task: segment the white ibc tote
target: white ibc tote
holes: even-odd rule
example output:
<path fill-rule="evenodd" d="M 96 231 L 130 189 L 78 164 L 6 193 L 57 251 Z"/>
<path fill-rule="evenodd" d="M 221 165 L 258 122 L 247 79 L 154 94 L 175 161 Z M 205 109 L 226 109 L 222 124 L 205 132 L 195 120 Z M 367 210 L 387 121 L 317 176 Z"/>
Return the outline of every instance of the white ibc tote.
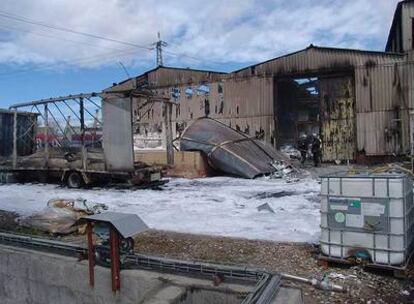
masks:
<path fill-rule="evenodd" d="M 386 173 L 388 174 L 356 174 L 352 175 L 342 174 L 331 175 L 322 177 L 321 194 L 321 236 L 320 241 L 322 254 L 335 258 L 345 259 L 352 256 L 357 257 L 367 257 L 375 264 L 398 265 L 404 264 L 409 255 L 412 248 L 414 211 L 413 206 L 413 186 L 411 178 L 403 174 Z"/>

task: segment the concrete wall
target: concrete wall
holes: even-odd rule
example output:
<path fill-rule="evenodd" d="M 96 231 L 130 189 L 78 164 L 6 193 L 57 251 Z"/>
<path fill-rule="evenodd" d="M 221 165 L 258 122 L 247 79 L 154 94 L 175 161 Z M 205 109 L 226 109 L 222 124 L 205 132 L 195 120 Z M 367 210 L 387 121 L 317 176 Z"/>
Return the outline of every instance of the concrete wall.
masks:
<path fill-rule="evenodd" d="M 198 303 L 236 303 L 234 299 L 240 299 L 238 295 L 247 294 L 253 287 L 223 283 L 218 287 L 214 287 L 211 280 L 206 280 L 139 270 L 121 270 L 121 290 L 117 295 L 112 294 L 110 269 L 95 266 L 95 288 L 90 288 L 88 282 L 88 272 L 87 261 L 80 262 L 75 258 L 4 246 L 0 246 L 0 303 L 5 304 L 67 304 L 81 303 L 102 304 L 110 304 L 119 303 L 126 304 L 147 303 L 151 304 L 186 303 L 186 300 L 196 296 Z M 193 294 L 194 289 L 201 289 L 205 292 Z"/>

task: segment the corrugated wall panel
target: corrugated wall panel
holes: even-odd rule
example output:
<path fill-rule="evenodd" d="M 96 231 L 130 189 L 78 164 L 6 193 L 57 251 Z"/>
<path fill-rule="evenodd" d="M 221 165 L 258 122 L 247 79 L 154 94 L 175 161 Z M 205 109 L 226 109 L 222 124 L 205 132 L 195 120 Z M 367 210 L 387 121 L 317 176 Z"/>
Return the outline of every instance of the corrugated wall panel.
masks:
<path fill-rule="evenodd" d="M 392 109 L 396 106 L 405 107 L 403 93 L 401 90 L 402 84 L 401 79 L 402 75 L 400 75 L 399 68 L 392 65 L 388 66 L 383 66 L 364 68 L 357 68 L 355 71 L 357 105 L 357 112 L 384 111 Z"/>
<path fill-rule="evenodd" d="M 357 113 L 357 120 L 358 130 L 357 134 L 358 152 L 365 152 L 367 156 L 380 155 L 402 154 L 406 152 L 408 147 L 407 130 L 407 116 L 408 112 L 404 111 L 397 114 L 393 111 L 383 111 L 379 112 L 375 112 Z M 393 131 L 398 128 L 398 123 L 396 120 L 396 115 L 397 115 L 404 119 L 400 128 L 403 131 L 398 134 Z"/>
<path fill-rule="evenodd" d="M 412 28 L 412 19 L 414 16 L 414 3 L 406 2 L 407 3 L 403 3 L 402 10 L 402 23 L 403 45 L 403 49 L 406 50 L 412 49 L 413 42 L 412 41 L 413 37 Z"/>

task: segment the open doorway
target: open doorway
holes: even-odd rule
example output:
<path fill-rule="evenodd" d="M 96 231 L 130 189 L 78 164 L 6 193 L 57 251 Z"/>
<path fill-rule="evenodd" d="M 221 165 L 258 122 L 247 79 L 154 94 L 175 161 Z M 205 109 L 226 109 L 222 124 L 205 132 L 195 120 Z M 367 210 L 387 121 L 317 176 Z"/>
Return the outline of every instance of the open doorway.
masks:
<path fill-rule="evenodd" d="M 309 77 L 276 79 L 275 114 L 275 123 L 277 127 L 276 142 L 279 149 L 297 145 L 301 137 L 309 137 L 315 134 L 319 136 L 322 144 L 321 151 L 322 160 L 326 162 L 351 161 L 355 159 L 356 151 L 356 135 L 355 92 L 354 77 L 348 74 L 320 75 L 316 77 Z"/>
<path fill-rule="evenodd" d="M 278 148 L 288 145 L 295 145 L 300 137 L 305 136 L 310 136 L 313 134 L 320 134 L 320 86 L 318 77 L 302 78 L 277 80 L 276 119 L 278 130 Z"/>

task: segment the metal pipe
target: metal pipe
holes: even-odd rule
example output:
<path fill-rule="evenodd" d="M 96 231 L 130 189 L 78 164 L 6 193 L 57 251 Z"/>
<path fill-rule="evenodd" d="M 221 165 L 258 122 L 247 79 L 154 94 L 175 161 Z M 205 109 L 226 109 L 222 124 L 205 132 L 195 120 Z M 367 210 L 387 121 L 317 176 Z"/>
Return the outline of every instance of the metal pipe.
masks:
<path fill-rule="evenodd" d="M 63 101 L 63 102 L 70 110 L 79 121 L 81 119 L 77 114 L 72 108 L 72 107 L 69 106 L 66 101 Z"/>
<path fill-rule="evenodd" d="M 13 169 L 16 169 L 17 165 L 17 133 L 18 121 L 17 123 L 18 118 L 17 109 L 15 109 L 13 115 L 13 140 L 12 163 Z"/>
<path fill-rule="evenodd" d="M 97 93 L 93 92 L 91 93 L 79 94 L 53 98 L 45 99 L 38 100 L 29 102 L 18 103 L 10 106 L 9 109 L 16 109 L 20 107 L 30 106 L 35 105 L 47 104 L 53 102 L 62 102 L 71 99 L 83 98 L 92 97 L 101 97 L 104 95 L 101 93 Z"/>
<path fill-rule="evenodd" d="M 347 292 L 348 290 L 346 287 L 334 284 L 334 283 L 326 279 L 324 280 L 319 280 L 315 278 L 309 279 L 302 277 L 297 276 L 284 273 L 280 273 L 281 277 L 287 280 L 291 280 L 311 285 L 319 289 L 332 291 L 341 292 Z"/>
<path fill-rule="evenodd" d="M 86 107 L 84 107 L 83 103 L 83 99 L 84 98 L 80 99 L 80 102 L 75 99 L 73 100 L 76 102 L 81 106 L 79 107 L 82 107 L 85 112 L 86 112 L 95 120 L 101 125 L 103 125 L 101 121 L 90 112 L 88 111 Z"/>
<path fill-rule="evenodd" d="M 94 253 L 93 234 L 92 222 L 87 222 L 87 226 L 86 233 L 87 231 L 88 249 L 88 258 L 89 278 L 89 285 L 94 288 L 94 275 L 95 257 Z"/>

